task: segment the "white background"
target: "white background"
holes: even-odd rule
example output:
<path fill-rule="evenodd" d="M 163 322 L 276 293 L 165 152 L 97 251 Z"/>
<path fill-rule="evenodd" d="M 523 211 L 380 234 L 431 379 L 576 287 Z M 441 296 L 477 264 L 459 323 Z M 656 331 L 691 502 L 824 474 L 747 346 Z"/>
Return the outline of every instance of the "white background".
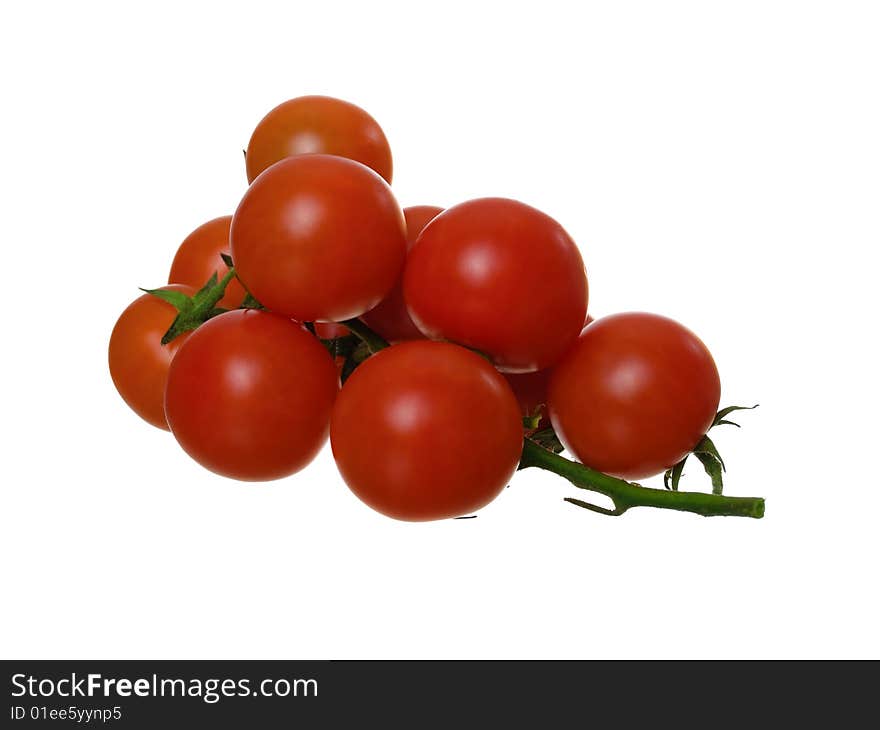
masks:
<path fill-rule="evenodd" d="M 878 657 L 878 523 L 877 250 L 880 240 L 880 24 L 874 2 L 355 3 L 101 3 L 7 3 L 0 12 L 3 298 L 0 654 L 7 658 Z M 715 519 L 645 509 L 608 519 L 562 503 L 575 490 L 546 473 L 525 473 L 475 520 L 414 525 L 389 521 L 358 503 L 337 476 L 327 451 L 303 474 L 269 485 L 240 484 L 207 474 L 178 449 L 171 436 L 141 423 L 117 397 L 107 372 L 106 345 L 114 320 L 140 287 L 163 284 L 175 248 L 192 227 L 233 210 L 246 185 L 241 151 L 258 119 L 277 103 L 304 93 L 326 93 L 359 103 L 380 120 L 395 155 L 394 188 L 402 204 L 450 204 L 482 194 L 512 196 L 542 208 L 562 222 L 580 244 L 589 271 L 594 315 L 643 308 L 676 317 L 700 334 L 715 355 L 723 378 L 723 403 L 762 403 L 716 439 L 728 461 L 727 492 L 768 497 L 764 521 Z M 690 468 L 688 485 L 705 488 L 700 471 Z"/>

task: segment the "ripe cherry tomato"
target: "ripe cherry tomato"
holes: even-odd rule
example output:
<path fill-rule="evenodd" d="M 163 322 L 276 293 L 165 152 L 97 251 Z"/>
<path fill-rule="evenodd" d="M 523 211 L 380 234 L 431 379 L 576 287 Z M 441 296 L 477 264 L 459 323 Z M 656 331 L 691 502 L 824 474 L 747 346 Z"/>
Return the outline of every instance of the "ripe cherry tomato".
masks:
<path fill-rule="evenodd" d="M 484 358 L 454 344 L 418 340 L 391 346 L 362 363 L 346 383 L 334 408 L 331 424 L 331 443 L 336 464 L 350 489 L 371 508 L 396 519 L 417 521 L 447 518 L 471 513 L 489 503 L 504 488 L 519 463 L 523 436 L 519 409 L 515 397 L 501 375 Z"/>
<path fill-rule="evenodd" d="M 388 341 L 395 342 L 423 338 L 424 336 L 411 320 L 404 301 L 402 279 L 402 275 L 391 291 L 380 304 L 362 316 L 363 321 Z M 443 211 L 442 208 L 431 206 L 416 206 L 403 209 L 406 222 L 407 234 L 407 248 L 411 249 L 422 230 L 430 221 Z"/>
<path fill-rule="evenodd" d="M 359 316 L 379 303 L 388 294 L 400 274 L 406 253 L 405 221 L 387 183 L 361 163 L 329 155 L 304 155 L 283 160 L 264 172 L 247 190 L 234 216 L 231 229 L 232 253 L 237 273 L 253 296 L 267 308 L 301 321 L 338 321 Z"/>
<path fill-rule="evenodd" d="M 232 216 L 225 216 L 211 220 L 198 227 L 184 239 L 173 260 L 168 280 L 172 284 L 186 284 L 198 290 L 206 283 L 213 273 L 217 273 L 220 279 L 229 271 L 221 259 L 221 253 L 230 254 L 229 234 Z M 237 279 L 233 278 L 227 285 L 224 297 L 218 303 L 219 307 L 233 309 L 241 306 L 246 294 L 245 290 Z"/>
<path fill-rule="evenodd" d="M 322 339 L 331 339 L 343 337 L 349 334 L 350 332 L 346 326 L 333 322 L 316 322 L 314 325 L 316 336 Z"/>
<path fill-rule="evenodd" d="M 200 464 L 221 475 L 241 480 L 260 481 L 281 478 L 300 470 L 310 462 L 326 440 L 331 409 L 338 389 L 337 369 L 325 348 L 304 328 L 281 315 L 259 310 L 234 310 L 211 319 L 193 332 L 178 352 L 169 371 L 164 407 L 172 433 L 186 452 Z"/>
<path fill-rule="evenodd" d="M 392 156 L 387 139 L 376 121 L 364 110 L 348 102 L 324 96 L 304 96 L 287 101 L 270 111 L 259 123 L 253 133 L 246 152 L 246 165 L 249 184 L 262 172 L 276 162 L 290 156 L 313 153 L 331 154 L 355 160 L 373 169 L 390 184 L 392 177 Z"/>
<path fill-rule="evenodd" d="M 719 404 L 720 382 L 717 368 L 706 346 L 692 332 L 673 320 L 658 315 L 643 313 L 624 313 L 600 318 L 586 327 L 577 342 L 553 370 L 548 396 L 551 421 L 560 439 L 567 449 L 587 466 L 628 479 L 640 479 L 660 473 L 673 466 L 695 447 L 711 425 Z"/>
<path fill-rule="evenodd" d="M 412 320 L 429 337 L 448 340 L 476 349 L 492 357 L 498 367 L 509 372 L 529 372 L 553 365 L 576 339 L 584 323 L 587 301 L 587 283 L 582 259 L 574 242 L 555 220 L 533 208 L 509 199 L 483 198 L 454 206 L 435 218 L 424 230 L 408 256 L 404 278 L 404 294 Z"/>
<path fill-rule="evenodd" d="M 161 339 L 177 316 L 177 311 L 174 306 L 150 294 L 144 294 L 132 302 L 123 312 L 114 326 L 109 343 L 109 365 L 112 379 L 119 393 L 132 410 L 152 425 L 162 429 L 168 430 L 163 404 L 166 381 L 171 361 L 188 335 L 182 335 L 167 345 L 161 345 Z M 183 285 L 170 285 L 162 288 L 182 292 L 192 297 L 196 289 Z"/>

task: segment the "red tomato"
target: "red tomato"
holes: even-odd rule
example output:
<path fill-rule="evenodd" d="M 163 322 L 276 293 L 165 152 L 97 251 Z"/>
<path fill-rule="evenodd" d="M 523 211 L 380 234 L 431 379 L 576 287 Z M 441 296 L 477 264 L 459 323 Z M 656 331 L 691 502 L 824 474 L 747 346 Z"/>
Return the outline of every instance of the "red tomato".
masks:
<path fill-rule="evenodd" d="M 584 323 L 587 300 L 587 283 L 582 259 L 574 242 L 555 220 L 535 209 L 510 199 L 484 198 L 457 205 L 436 217 L 423 231 L 409 255 L 404 276 L 404 294 L 412 320 L 429 338 L 450 340 L 490 355 L 500 369 L 512 372 L 529 372 L 553 365 L 577 337 Z"/>
<path fill-rule="evenodd" d="M 246 165 L 249 184 L 267 167 L 284 158 L 301 154 L 318 153 L 336 155 L 358 161 L 374 170 L 390 184 L 392 177 L 392 156 L 387 139 L 376 121 L 364 110 L 348 102 L 324 96 L 304 96 L 287 101 L 270 111 L 259 123 L 253 133 L 246 152 Z"/>
<path fill-rule="evenodd" d="M 132 410 L 152 425 L 162 429 L 168 430 L 163 404 L 165 388 L 170 363 L 188 334 L 182 335 L 167 345 L 161 345 L 161 339 L 177 316 L 177 311 L 174 306 L 150 294 L 144 294 L 132 302 L 123 312 L 114 326 L 109 343 L 109 365 L 112 379 L 119 393 Z M 191 296 L 196 292 L 192 287 L 181 285 L 170 285 L 162 288 L 182 292 Z"/>
<path fill-rule="evenodd" d="M 198 290 L 206 283 L 213 273 L 217 273 L 219 278 L 223 278 L 228 270 L 221 258 L 221 253 L 230 254 L 229 234 L 232 216 L 223 216 L 212 220 L 198 227 L 184 239 L 174 258 L 168 278 L 169 283 L 186 284 Z M 233 278 L 227 285 L 224 297 L 218 303 L 219 307 L 231 309 L 238 308 L 247 294 L 237 279 Z"/>
<path fill-rule="evenodd" d="M 391 291 L 380 304 L 362 316 L 364 322 L 388 341 L 396 342 L 425 337 L 412 321 L 407 310 L 403 294 L 402 275 Z M 411 248 L 424 227 L 444 209 L 432 206 L 415 206 L 403 209 L 406 222 L 407 234 L 407 248 Z"/>
<path fill-rule="evenodd" d="M 379 303 L 388 294 L 400 274 L 406 253 L 405 219 L 387 184 L 371 170 L 357 162 L 328 155 L 305 155 L 282 160 L 263 173 L 249 188 L 234 215 L 231 230 L 232 253 L 238 275 L 252 295 L 266 307 L 300 321 L 338 321 L 359 316 Z"/>
<path fill-rule="evenodd" d="M 343 325 L 333 322 L 316 322 L 314 325 L 316 336 L 322 339 L 331 339 L 344 337 L 350 333 L 349 329 Z"/>
<path fill-rule="evenodd" d="M 338 389 L 337 369 L 325 348 L 304 328 L 281 315 L 259 310 L 234 310 L 213 318 L 192 333 L 171 364 L 166 391 L 165 408 L 170 428 L 183 449 L 200 464 L 222 476 L 251 481 L 271 480 L 290 475 L 308 465 L 326 440 L 331 409 Z"/>
<path fill-rule="evenodd" d="M 518 466 L 523 438 L 519 406 L 502 376 L 481 356 L 452 344 L 419 340 L 398 344 L 375 355 L 359 366 L 345 385 L 334 408 L 331 424 L 331 443 L 337 466 L 350 489 L 370 507 L 393 518 L 416 521 L 447 518 L 468 514 L 488 504 L 505 486 Z"/>
<path fill-rule="evenodd" d="M 695 447 L 711 425 L 719 405 L 720 381 L 716 366 L 707 348 L 692 332 L 673 320 L 658 315 L 643 313 L 626 313 L 603 317 L 589 325 L 565 357 L 554 369 L 549 388 L 548 403 L 552 424 L 565 447 L 583 463 L 598 470 L 628 479 L 640 479 L 660 473 L 673 466 Z"/>

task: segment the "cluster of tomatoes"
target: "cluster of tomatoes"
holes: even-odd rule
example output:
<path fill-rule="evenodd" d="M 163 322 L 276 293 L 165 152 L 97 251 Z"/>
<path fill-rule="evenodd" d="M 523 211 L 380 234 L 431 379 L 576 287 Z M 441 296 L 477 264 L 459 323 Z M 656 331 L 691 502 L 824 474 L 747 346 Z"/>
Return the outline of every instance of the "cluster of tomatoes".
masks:
<path fill-rule="evenodd" d="M 391 189 L 392 157 L 385 135 L 373 118 L 360 108 L 336 99 L 312 96 L 293 99 L 275 108 L 256 126 L 245 154 L 249 186 L 234 214 L 205 223 L 185 238 L 172 262 L 168 286 L 143 294 L 122 313 L 110 337 L 109 358 L 112 380 L 128 405 L 151 424 L 170 431 L 190 457 L 221 476 L 253 481 L 283 478 L 307 466 L 330 436 L 334 459 L 345 482 L 369 506 L 396 519 L 425 520 L 468 515 L 496 498 L 520 465 L 525 443 L 556 453 L 564 447 L 590 470 L 625 479 L 638 479 L 674 469 L 701 442 L 716 419 L 721 383 L 710 352 L 692 332 L 670 319 L 647 313 L 616 314 L 593 321 L 587 316 L 588 283 L 580 251 L 565 229 L 553 218 L 523 203 L 501 198 L 474 199 L 446 209 L 424 205 L 401 209 Z"/>

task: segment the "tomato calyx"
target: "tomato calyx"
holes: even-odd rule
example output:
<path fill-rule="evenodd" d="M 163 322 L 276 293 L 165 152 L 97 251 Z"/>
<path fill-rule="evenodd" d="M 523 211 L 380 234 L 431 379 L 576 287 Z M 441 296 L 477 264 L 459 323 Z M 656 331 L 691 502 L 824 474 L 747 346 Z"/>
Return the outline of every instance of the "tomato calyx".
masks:
<path fill-rule="evenodd" d="M 177 315 L 169 328 L 161 339 L 161 344 L 166 345 L 181 335 L 196 329 L 207 320 L 229 310 L 216 306 L 225 294 L 226 287 L 235 275 L 233 267 L 220 279 L 215 271 L 204 286 L 193 295 L 189 296 L 182 292 L 165 289 L 140 289 L 176 307 Z"/>
<path fill-rule="evenodd" d="M 250 292 L 241 280 L 236 273 L 235 277 L 245 290 L 246 294 L 244 299 L 238 309 L 264 309 L 264 307 Z M 231 256 L 226 253 L 221 253 L 220 256 L 223 262 L 230 271 L 234 271 L 234 264 Z"/>
<path fill-rule="evenodd" d="M 555 454 L 560 453 L 565 449 L 552 427 L 547 427 L 534 432 L 527 437 L 543 448 Z M 540 417 L 537 419 L 540 421 Z"/>
<path fill-rule="evenodd" d="M 707 433 L 688 455 L 664 473 L 664 487 L 671 491 L 677 491 L 685 463 L 691 454 L 695 456 L 700 462 L 711 481 L 713 495 L 721 495 L 723 491 L 723 474 L 726 470 L 726 466 L 716 446 Z M 726 418 L 735 411 L 756 409 L 758 404 L 749 407 L 741 406 L 730 406 L 720 409 L 717 413 L 709 429 L 722 425 L 730 425 L 740 428 L 740 424 Z"/>

